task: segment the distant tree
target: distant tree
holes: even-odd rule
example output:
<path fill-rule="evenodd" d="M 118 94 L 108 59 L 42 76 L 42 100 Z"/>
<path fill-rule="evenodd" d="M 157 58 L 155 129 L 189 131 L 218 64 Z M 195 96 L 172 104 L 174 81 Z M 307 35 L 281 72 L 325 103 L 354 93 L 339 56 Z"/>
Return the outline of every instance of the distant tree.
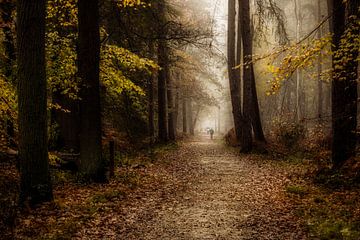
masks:
<path fill-rule="evenodd" d="M 51 182 L 49 172 L 47 138 L 47 88 L 45 68 L 45 23 L 46 1 L 42 0 L 35 1 L 19 0 L 17 3 L 17 34 L 18 94 L 19 122 L 19 152 L 21 183 L 20 188 L 20 201 L 23 205 L 28 202 L 33 205 L 52 200 L 53 198 Z"/>
<path fill-rule="evenodd" d="M 187 133 L 188 132 L 187 115 L 187 98 L 184 92 L 183 91 L 182 98 L 182 124 L 183 122 L 182 127 L 183 133 Z"/>
<path fill-rule="evenodd" d="M 322 56 L 320 55 L 318 59 L 317 70 L 318 91 L 318 96 L 317 113 L 319 120 L 320 124 L 322 122 L 323 118 L 323 108 L 324 96 L 323 83 L 321 79 L 322 67 Z M 317 8 L 315 12 L 317 22 L 320 23 L 322 18 L 322 14 L 321 5 L 323 1 L 324 0 L 318 0 L 317 3 Z M 317 31 L 317 38 L 320 39 L 322 38 L 322 27 L 321 25 Z"/>
<path fill-rule="evenodd" d="M 328 5 L 333 7 L 332 11 L 333 41 L 333 50 L 334 54 L 333 59 L 332 99 L 332 158 L 335 168 L 339 168 L 351 157 L 355 155 L 356 141 L 357 111 L 357 104 L 358 96 L 357 92 L 358 70 L 358 62 L 359 48 L 354 45 L 355 41 L 359 38 L 359 26 L 357 25 L 360 18 L 359 10 L 360 2 L 357 0 L 349 0 L 344 2 L 343 0 L 331 0 Z M 347 37 L 346 41 L 342 41 L 342 37 Z"/>
<path fill-rule="evenodd" d="M 102 157 L 101 111 L 100 100 L 99 71 L 100 49 L 99 16 L 99 4 L 98 0 L 78 0 L 79 41 L 78 52 L 78 69 L 82 84 L 82 88 L 80 92 L 81 101 L 80 102 L 80 172 L 87 178 L 94 181 L 101 182 L 106 180 L 104 159 Z"/>
<path fill-rule="evenodd" d="M 188 106 L 187 105 L 188 114 L 187 112 L 188 120 L 189 130 L 190 134 L 194 136 L 195 134 L 194 118 L 193 113 L 193 101 L 191 97 L 190 97 L 188 101 L 187 100 Z"/>

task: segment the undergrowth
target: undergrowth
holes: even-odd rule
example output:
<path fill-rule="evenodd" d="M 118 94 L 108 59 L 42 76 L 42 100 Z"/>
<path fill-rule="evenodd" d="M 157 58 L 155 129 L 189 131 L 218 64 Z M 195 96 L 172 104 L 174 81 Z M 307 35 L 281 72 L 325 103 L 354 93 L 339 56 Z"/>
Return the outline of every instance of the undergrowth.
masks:
<path fill-rule="evenodd" d="M 285 190 L 289 199 L 290 197 L 296 207 L 296 213 L 303 223 L 309 234 L 310 239 L 333 240 L 356 240 L 360 239 L 360 191 L 358 177 L 349 175 L 346 171 L 341 170 L 335 171 L 325 168 L 318 169 L 318 163 L 314 162 L 308 166 L 303 165 L 302 168 L 308 168 L 308 172 L 300 178 L 295 180 L 291 185 L 286 186 Z"/>

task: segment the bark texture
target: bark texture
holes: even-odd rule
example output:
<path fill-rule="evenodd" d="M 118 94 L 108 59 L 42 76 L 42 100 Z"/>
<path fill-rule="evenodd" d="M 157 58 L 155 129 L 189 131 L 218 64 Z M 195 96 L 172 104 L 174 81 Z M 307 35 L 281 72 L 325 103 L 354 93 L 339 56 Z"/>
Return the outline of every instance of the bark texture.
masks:
<path fill-rule="evenodd" d="M 35 1 L 19 0 L 17 3 L 17 38 L 18 60 L 18 85 L 19 119 L 19 152 L 21 183 L 20 190 L 20 202 L 23 204 L 29 203 L 33 205 L 52 200 L 53 198 L 49 171 L 47 141 L 47 90 L 45 68 L 45 23 L 46 1 L 42 0 Z"/>
<path fill-rule="evenodd" d="M 182 117 L 183 129 L 183 133 L 187 133 L 188 131 L 188 127 L 187 129 L 188 124 L 187 123 L 187 101 L 186 97 L 183 92 L 182 101 Z"/>
<path fill-rule="evenodd" d="M 79 38 L 78 59 L 79 69 L 79 75 L 82 81 L 80 109 L 80 170 L 84 177 L 97 182 L 105 181 L 105 165 L 102 156 L 101 133 L 101 114 L 100 97 L 99 74 L 100 37 L 99 32 L 99 15 L 98 0 L 78 0 Z"/>
<path fill-rule="evenodd" d="M 241 41 L 238 41 L 238 53 L 236 50 L 236 23 L 236 0 L 228 0 L 228 25 L 227 48 L 228 68 L 230 91 L 235 131 L 237 139 L 241 146 L 242 151 L 250 151 L 251 147 L 251 141 L 247 141 L 248 137 L 247 133 L 244 128 L 245 127 L 242 112 L 241 102 L 240 81 L 240 71 L 237 69 L 233 69 L 236 65 L 236 56 L 237 54 L 238 64 L 240 59 L 241 53 L 239 52 Z M 240 38 L 241 34 L 239 31 L 237 37 Z M 239 23 L 238 27 L 242 26 L 240 24 Z M 240 15 L 238 21 L 240 22 Z M 241 1 L 239 0 L 239 5 Z"/>
<path fill-rule="evenodd" d="M 194 126 L 193 121 L 194 120 L 193 113 L 193 105 L 191 97 L 187 102 L 188 104 L 187 108 L 188 112 L 188 118 L 189 130 L 190 134 L 194 136 L 195 134 Z"/>
<path fill-rule="evenodd" d="M 158 126 L 159 142 L 167 142 L 168 140 L 167 115 L 167 103 L 166 94 L 167 86 L 166 81 L 168 69 L 168 57 L 167 44 L 165 38 L 164 31 L 163 27 L 165 23 L 165 5 L 164 1 L 160 1 L 157 3 L 160 20 L 158 30 L 158 34 L 159 38 L 158 43 L 158 63 L 161 68 L 158 75 Z"/>
<path fill-rule="evenodd" d="M 242 152 L 247 152 L 251 151 L 252 147 L 251 122 L 252 110 L 253 105 L 252 103 L 253 99 L 252 94 L 253 94 L 252 85 L 253 87 L 252 78 L 252 72 L 250 67 L 247 65 L 243 67 L 243 127 L 243 131 L 242 142 L 247 143 L 241 148 Z M 252 42 L 250 24 L 250 8 L 248 0 L 239 0 L 240 7 L 239 8 L 239 24 L 241 24 L 243 51 L 243 63 L 247 64 L 249 60 L 249 55 L 252 51 Z"/>
<path fill-rule="evenodd" d="M 357 92 L 358 62 L 355 60 L 359 53 L 359 49 L 353 49 L 349 55 L 355 59 L 345 62 L 341 61 L 344 53 L 336 54 L 333 58 L 333 64 L 334 72 L 332 84 L 332 128 L 333 132 L 332 141 L 332 158 L 335 168 L 339 168 L 351 157 L 355 155 L 356 141 L 357 109 Z M 360 4 L 358 0 L 350 0 L 345 3 L 341 0 L 333 0 L 330 4 L 330 6 L 334 6 L 333 13 L 332 26 L 337 26 L 333 28 L 333 52 L 340 48 L 341 38 L 345 31 L 347 26 L 350 26 L 352 20 L 348 16 L 355 15 L 359 17 L 358 9 Z M 340 60 L 342 67 L 336 67 Z M 352 34 L 359 34 L 359 32 L 355 32 L 352 29 Z"/>
<path fill-rule="evenodd" d="M 148 87 L 148 127 L 149 135 L 151 143 L 154 142 L 155 131 L 154 118 L 154 112 L 155 114 L 154 107 L 154 90 L 155 74 L 154 75 L 150 77 Z"/>
<path fill-rule="evenodd" d="M 174 96 L 173 92 L 174 87 L 173 85 L 173 81 L 170 74 L 170 70 L 169 67 L 166 67 L 167 73 L 166 72 L 167 80 L 167 96 L 168 116 L 168 137 L 170 141 L 175 141 L 176 135 L 175 125 L 174 100 Z"/>

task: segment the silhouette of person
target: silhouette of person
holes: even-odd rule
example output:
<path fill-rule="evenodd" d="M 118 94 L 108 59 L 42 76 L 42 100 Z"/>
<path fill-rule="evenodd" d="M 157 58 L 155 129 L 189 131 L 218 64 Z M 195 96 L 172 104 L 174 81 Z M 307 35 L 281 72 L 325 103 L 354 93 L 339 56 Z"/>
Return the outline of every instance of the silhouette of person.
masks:
<path fill-rule="evenodd" d="M 214 130 L 211 128 L 209 131 L 211 138 L 212 140 L 213 138 Z"/>

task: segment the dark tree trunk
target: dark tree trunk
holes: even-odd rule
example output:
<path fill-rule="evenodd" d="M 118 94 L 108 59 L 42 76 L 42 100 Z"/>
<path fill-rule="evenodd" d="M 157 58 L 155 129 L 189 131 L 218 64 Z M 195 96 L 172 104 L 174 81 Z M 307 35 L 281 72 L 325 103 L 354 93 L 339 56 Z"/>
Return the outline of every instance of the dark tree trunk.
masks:
<path fill-rule="evenodd" d="M 242 66 L 237 69 L 233 69 L 233 87 L 236 92 L 234 95 L 234 102 L 239 102 L 239 106 L 233 111 L 234 115 L 236 112 L 237 120 L 235 125 L 235 115 L 234 118 L 234 124 L 236 137 L 238 142 L 241 143 L 242 141 L 244 128 L 243 121 L 244 121 L 242 111 L 242 75 L 241 77 L 242 70 Z M 234 26 L 230 26 L 228 30 L 229 32 L 231 27 L 231 30 L 237 26 L 237 28 L 234 33 L 230 33 L 235 36 L 228 40 L 230 45 L 237 44 L 232 51 L 233 53 L 228 52 L 229 56 L 235 53 L 235 63 L 236 64 L 232 65 L 232 69 L 234 66 L 234 65 L 239 66 L 242 64 L 242 34 L 241 29 L 242 25 L 240 22 L 240 1 L 236 2 L 235 0 L 235 9 L 237 8 L 237 15 L 236 10 L 232 11 L 232 14 L 236 14 L 231 17 L 236 19 L 232 20 Z M 234 37 L 236 42 L 236 43 L 232 43 Z M 228 49 L 229 52 L 232 49 Z M 230 79 L 230 74 L 229 77 Z"/>
<path fill-rule="evenodd" d="M 158 63 L 161 68 L 159 71 L 158 78 L 158 123 L 159 141 L 162 142 L 167 142 L 168 140 L 167 117 L 167 110 L 166 87 L 166 74 L 167 70 L 165 69 L 168 65 L 167 61 L 168 61 L 166 48 L 166 44 L 165 40 L 159 40 L 158 49 L 159 57 L 159 61 Z"/>
<path fill-rule="evenodd" d="M 175 96 L 174 113 L 174 120 L 175 134 L 177 133 L 178 125 L 179 108 L 180 100 L 180 96 L 178 84 L 179 80 L 177 77 L 176 81 Z"/>
<path fill-rule="evenodd" d="M 236 136 L 238 141 L 241 145 L 241 150 L 245 152 L 250 151 L 252 144 L 248 137 L 248 132 L 245 131 L 244 126 L 244 121 L 242 113 L 241 103 L 240 80 L 240 71 L 237 69 L 233 69 L 236 65 L 236 53 L 237 55 L 238 63 L 240 63 L 240 57 L 241 55 L 240 48 L 241 43 L 239 39 L 242 33 L 238 32 L 238 51 L 236 51 L 235 41 L 236 37 L 236 23 L 235 25 L 236 17 L 236 4 L 235 0 L 228 0 L 228 25 L 227 48 L 228 68 L 230 91 L 233 117 Z M 240 24 L 240 15 L 238 20 Z M 242 25 L 238 25 L 239 27 Z"/>
<path fill-rule="evenodd" d="M 192 100 L 191 97 L 189 101 L 187 101 L 188 105 L 187 107 L 188 111 L 188 121 L 190 134 L 194 136 L 195 134 L 193 122 L 193 109 Z"/>
<path fill-rule="evenodd" d="M 252 109 L 253 105 L 252 103 L 253 99 L 253 92 L 252 88 L 253 84 L 251 65 L 247 65 L 251 59 L 249 55 L 252 54 L 252 42 L 250 24 L 250 11 L 249 0 L 239 0 L 240 7 L 239 10 L 239 18 L 241 26 L 242 36 L 244 64 L 246 64 L 243 68 L 243 119 L 243 139 L 242 141 L 248 143 L 244 148 L 243 146 L 242 152 L 247 152 L 251 151 L 252 147 L 251 124 Z"/>
<path fill-rule="evenodd" d="M 17 38 L 18 60 L 18 85 L 19 119 L 19 152 L 21 183 L 20 190 L 20 203 L 25 205 L 28 201 L 32 206 L 53 199 L 52 189 L 49 171 L 47 141 L 47 89 L 45 67 L 45 24 L 46 0 L 31 1 L 23 0 L 17 0 Z"/>
<path fill-rule="evenodd" d="M 238 142 L 241 142 L 242 136 L 242 115 L 241 100 L 240 77 L 240 69 L 233 69 L 236 65 L 241 63 L 241 52 L 238 50 L 241 50 L 241 42 L 238 40 L 242 38 L 241 37 L 238 31 L 238 38 L 236 36 L 236 0 L 228 0 L 228 26 L 227 47 L 228 69 L 229 80 L 231 99 L 232 105 L 232 109 L 234 124 L 235 131 Z M 236 39 L 238 39 L 237 44 L 238 46 L 236 48 Z"/>
<path fill-rule="evenodd" d="M 187 101 L 186 97 L 183 92 L 182 101 L 182 117 L 183 129 L 183 133 L 187 133 L 188 129 L 187 128 L 188 124 L 187 126 Z"/>
<path fill-rule="evenodd" d="M 254 68 L 252 62 L 251 64 L 250 66 L 251 70 L 251 74 L 252 80 L 251 84 L 252 90 L 251 88 L 252 94 L 252 114 L 251 119 L 254 132 L 255 140 L 259 141 L 260 142 L 266 142 L 266 141 L 263 130 L 262 125 L 258 100 L 257 93 L 255 77 Z M 248 56 L 252 56 L 252 47 L 251 49 L 251 55 Z M 252 57 L 251 60 L 252 61 Z"/>
<path fill-rule="evenodd" d="M 221 131 L 221 124 L 222 126 L 221 121 L 221 108 L 219 105 L 218 110 L 218 127 L 217 131 L 220 135 Z"/>
<path fill-rule="evenodd" d="M 149 79 L 148 88 L 148 127 L 150 142 L 153 143 L 155 139 L 155 108 L 154 110 L 155 104 L 155 87 L 158 74 L 156 71 L 155 73 L 153 73 Z M 157 57 L 157 50 L 154 42 L 150 42 L 149 45 L 150 52 L 153 60 L 156 61 Z"/>
<path fill-rule="evenodd" d="M 167 116 L 167 106 L 166 91 L 167 87 L 166 85 L 166 81 L 168 70 L 168 57 L 167 44 L 165 38 L 163 26 L 165 25 L 165 5 L 164 1 L 160 1 L 157 3 L 160 20 L 158 30 L 158 34 L 159 38 L 158 45 L 158 63 L 161 68 L 158 75 L 158 124 L 159 142 L 168 142 Z"/>
<path fill-rule="evenodd" d="M 82 81 L 82 88 L 80 94 L 81 97 L 80 108 L 80 170 L 85 178 L 98 182 L 102 182 L 106 180 L 105 173 L 105 165 L 102 156 L 101 129 L 101 114 L 100 97 L 99 74 L 100 37 L 99 32 L 99 11 L 98 0 L 78 0 L 79 38 L 78 59 L 79 69 L 79 75 Z"/>
<path fill-rule="evenodd" d="M 357 79 L 358 63 L 356 60 L 356 56 L 358 56 L 358 49 L 354 48 L 349 55 L 345 56 L 344 53 L 335 54 L 333 58 L 333 64 L 334 72 L 332 84 L 332 129 L 333 133 L 332 140 L 332 159 L 335 168 L 339 168 L 351 157 L 355 155 L 356 141 L 357 109 Z M 359 0 L 350 0 L 345 3 L 341 0 L 333 0 L 331 6 L 336 6 L 333 10 L 333 14 L 332 25 L 335 26 L 333 30 L 333 52 L 340 48 L 341 38 L 350 22 L 349 15 L 355 15 L 360 16 L 358 11 L 359 5 Z M 353 59 L 346 62 L 341 62 L 341 67 L 336 67 L 343 57 L 347 58 L 352 57 Z M 352 30 L 352 34 L 359 34 L 356 29 Z"/>
<path fill-rule="evenodd" d="M 173 86 L 173 81 L 170 75 L 170 71 L 169 67 L 166 67 L 167 73 L 166 72 L 167 80 L 167 95 L 168 115 L 168 136 L 169 140 L 174 141 L 175 141 L 176 136 L 175 135 L 175 130 L 174 109 L 174 105 Z"/>
<path fill-rule="evenodd" d="M 148 87 L 148 128 L 150 140 L 151 143 L 155 142 L 154 141 L 155 132 L 154 117 L 154 84 L 156 77 L 156 75 L 154 74 L 150 77 Z"/>
<path fill-rule="evenodd" d="M 252 61 L 253 47 L 252 40 L 253 40 L 251 28 L 250 13 L 250 8 L 249 1 L 245 0 L 246 2 L 242 1 L 242 3 L 239 2 L 239 16 L 242 21 L 237 25 L 242 26 L 238 30 L 242 36 L 243 44 L 243 51 L 244 63 L 248 63 L 243 69 L 244 87 L 246 84 L 244 79 L 251 78 L 251 107 L 251 124 L 253 128 L 255 139 L 260 142 L 266 142 L 262 127 L 259 107 L 257 93 L 255 76 L 254 69 Z M 244 106 L 247 104 L 244 99 Z M 241 45 L 241 42 L 239 41 L 238 45 Z M 244 116 L 245 114 L 245 106 L 244 108 Z"/>
<path fill-rule="evenodd" d="M 333 7 L 334 1 L 335 0 L 327 0 L 327 6 L 328 14 L 332 16 L 329 21 L 329 29 L 332 34 L 334 30 L 333 24 L 334 20 L 334 16 L 332 15 L 334 6 Z"/>

